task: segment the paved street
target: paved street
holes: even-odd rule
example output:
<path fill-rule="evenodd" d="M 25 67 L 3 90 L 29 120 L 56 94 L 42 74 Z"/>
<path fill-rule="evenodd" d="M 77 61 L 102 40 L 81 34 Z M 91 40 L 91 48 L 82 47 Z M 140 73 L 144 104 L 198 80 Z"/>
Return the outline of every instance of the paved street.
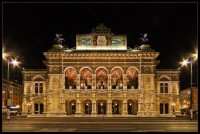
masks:
<path fill-rule="evenodd" d="M 6 121 L 4 117 L 3 119 L 2 124 L 2 131 L 5 132 L 198 132 L 198 121 L 196 120 L 192 120 L 192 121 L 187 118 L 152 118 L 133 117 L 129 118 L 113 117 L 95 117 L 97 118 L 91 117 L 76 117 L 78 118 L 70 117 L 40 117 L 42 118 L 34 117 L 29 117 L 31 118 L 24 117 L 20 117 L 14 116 L 16 117 L 11 117 L 11 121 Z"/>

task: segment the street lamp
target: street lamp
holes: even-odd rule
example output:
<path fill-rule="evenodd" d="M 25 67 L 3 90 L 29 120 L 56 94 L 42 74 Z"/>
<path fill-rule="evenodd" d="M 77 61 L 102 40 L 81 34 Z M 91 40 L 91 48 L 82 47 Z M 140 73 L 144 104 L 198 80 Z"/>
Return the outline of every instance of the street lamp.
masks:
<path fill-rule="evenodd" d="M 7 80 L 6 95 L 6 100 L 7 114 L 7 120 L 10 120 L 10 98 L 9 83 L 10 83 L 9 80 L 10 80 L 9 75 L 10 75 L 9 72 L 9 65 L 12 64 L 15 66 L 18 65 L 19 62 L 16 60 L 11 59 L 11 61 L 9 58 L 5 58 L 9 56 L 5 53 L 3 53 L 3 55 L 2 55 L 4 60 L 7 60 Z"/>
<path fill-rule="evenodd" d="M 190 78 L 191 76 L 190 81 L 190 89 L 191 87 L 190 96 L 190 116 L 191 114 L 190 119 L 191 121 L 193 118 L 193 93 L 192 86 L 193 82 L 192 84 L 192 76 L 193 78 L 192 73 L 193 75 L 192 71 L 193 73 L 192 67 L 193 59 L 196 60 L 197 58 L 197 54 L 192 54 L 192 57 L 191 55 L 190 60 L 186 59 L 187 60 L 183 60 L 182 65 L 185 66 L 188 64 L 190 64 L 191 68 L 190 66 L 191 71 L 191 75 Z"/>

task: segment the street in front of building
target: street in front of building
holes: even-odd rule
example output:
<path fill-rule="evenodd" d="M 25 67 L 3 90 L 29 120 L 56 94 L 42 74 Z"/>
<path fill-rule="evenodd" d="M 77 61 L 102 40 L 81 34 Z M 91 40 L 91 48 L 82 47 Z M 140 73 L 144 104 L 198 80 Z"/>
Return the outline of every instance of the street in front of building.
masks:
<path fill-rule="evenodd" d="M 191 120 L 190 121 L 188 117 L 178 117 L 174 118 L 170 117 L 166 118 L 156 117 L 107 117 L 100 116 L 96 117 L 76 117 L 78 118 L 70 117 L 34 117 L 26 118 L 28 117 L 14 116 L 16 117 L 11 117 L 11 120 L 7 121 L 6 118 L 3 118 L 2 125 L 2 131 L 5 132 L 198 132 L 198 121 L 196 120 Z"/>

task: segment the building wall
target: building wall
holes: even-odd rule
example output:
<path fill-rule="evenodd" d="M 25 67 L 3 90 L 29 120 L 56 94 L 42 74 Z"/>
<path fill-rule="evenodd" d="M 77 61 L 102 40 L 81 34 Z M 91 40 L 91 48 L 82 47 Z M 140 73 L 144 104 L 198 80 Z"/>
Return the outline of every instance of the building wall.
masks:
<path fill-rule="evenodd" d="M 115 35 L 106 27 L 102 23 L 98 27 L 94 28 L 90 34 L 78 34 L 76 40 L 76 49 L 64 49 L 60 40 L 60 35 L 57 39 L 57 43 L 53 45 L 51 49 L 43 53 L 46 58 L 43 62 L 46 66 L 46 69 L 42 70 L 26 70 L 22 71 L 23 79 L 23 113 L 31 112 L 31 114 L 43 114 L 47 116 L 53 116 L 57 115 L 68 116 L 74 113 L 76 116 L 89 115 L 94 116 L 105 113 L 108 117 L 117 114 L 123 116 L 168 116 L 180 113 L 179 86 L 179 80 L 180 71 L 176 70 L 157 70 L 156 66 L 160 63 L 157 59 L 159 52 L 153 51 L 147 41 L 148 41 L 145 36 L 142 42 L 143 44 L 133 49 L 127 49 L 127 42 L 126 35 Z M 38 93 L 38 88 L 42 88 L 42 92 Z M 37 86 L 41 84 L 42 86 Z"/>
<path fill-rule="evenodd" d="M 185 89 L 180 92 L 181 107 L 181 109 L 189 109 L 190 103 L 190 96 L 191 88 L 187 88 L 189 89 Z M 198 91 L 197 87 L 194 87 L 192 88 L 193 92 L 193 98 L 192 96 L 193 108 L 196 110 L 194 111 L 198 111 Z"/>
<path fill-rule="evenodd" d="M 119 109 L 118 113 L 123 116 L 131 115 L 142 116 L 173 116 L 173 108 L 176 114 L 180 114 L 179 89 L 179 70 L 155 70 L 155 62 L 152 62 L 155 57 L 152 57 L 145 62 L 136 57 L 134 62 L 126 62 L 131 58 L 127 57 L 123 57 L 123 60 L 121 59 L 116 60 L 116 57 L 112 57 L 110 61 L 99 64 L 101 57 L 97 57 L 100 59 L 93 59 L 92 66 L 87 59 L 82 61 L 82 57 L 71 57 L 71 59 L 67 56 L 62 58 L 62 62 L 58 62 L 61 58 L 59 55 L 51 58 L 51 55 L 57 53 L 53 52 L 48 54 L 48 60 L 49 64 L 46 70 L 40 71 L 35 70 L 22 72 L 24 79 L 24 83 L 23 87 L 24 91 L 23 105 L 25 114 L 29 109 L 34 114 L 38 114 L 38 110 L 42 109 L 43 114 L 50 116 L 59 114 L 62 115 L 69 115 L 73 114 L 80 116 L 87 114 L 88 104 L 92 107 L 88 114 L 95 116 L 99 114 L 99 104 L 105 104 L 106 110 L 104 111 L 108 116 L 115 114 L 113 111 L 113 105 L 117 104 Z M 137 71 L 138 81 L 138 87 L 134 89 L 128 88 L 127 90 L 127 71 L 130 69 Z M 111 85 L 112 83 L 112 74 L 115 69 L 121 70 L 122 79 L 122 86 L 117 89 L 113 89 Z M 99 89 L 97 81 L 97 74 L 99 69 L 106 70 L 107 74 L 107 84 L 105 85 L 106 89 Z M 68 71 L 74 70 L 76 78 L 76 87 L 65 87 L 65 78 Z M 87 82 L 92 86 L 88 89 L 84 88 L 84 84 L 81 79 L 83 70 L 88 70 L 91 74 L 91 82 Z M 35 93 L 35 83 L 43 83 L 43 93 Z M 160 83 L 168 83 L 167 89 L 168 93 L 161 93 L 160 87 Z M 131 108 L 132 108 L 132 113 L 128 114 Z M 83 58 L 92 59 L 88 56 Z M 31 106 L 26 105 L 30 102 Z M 72 107 L 74 107 L 75 111 L 74 113 Z M 36 111 L 34 107 L 38 107 Z M 132 106 L 130 109 L 130 102 Z M 172 105 L 174 102 L 175 106 Z"/>
<path fill-rule="evenodd" d="M 14 82 L 10 81 L 9 85 L 10 99 L 10 105 L 13 106 L 20 106 L 21 109 L 22 107 L 22 88 L 21 84 Z M 5 108 L 6 106 L 6 98 L 7 84 L 7 80 L 4 80 L 3 78 L 2 83 L 2 107 Z"/>

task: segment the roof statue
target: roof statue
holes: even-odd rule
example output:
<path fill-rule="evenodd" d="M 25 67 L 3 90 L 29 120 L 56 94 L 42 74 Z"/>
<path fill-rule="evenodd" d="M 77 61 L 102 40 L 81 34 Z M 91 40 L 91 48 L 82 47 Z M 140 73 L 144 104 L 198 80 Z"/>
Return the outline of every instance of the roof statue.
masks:
<path fill-rule="evenodd" d="M 56 43 L 62 45 L 62 41 L 66 41 L 62 38 L 61 39 L 62 34 L 56 34 L 56 38 L 53 40 L 56 40 Z"/>
<path fill-rule="evenodd" d="M 143 44 L 147 44 L 148 40 L 147 38 L 147 34 L 146 32 L 143 36 L 143 38 L 140 38 L 141 43 Z M 141 33 L 141 35 L 142 35 L 142 34 Z"/>

